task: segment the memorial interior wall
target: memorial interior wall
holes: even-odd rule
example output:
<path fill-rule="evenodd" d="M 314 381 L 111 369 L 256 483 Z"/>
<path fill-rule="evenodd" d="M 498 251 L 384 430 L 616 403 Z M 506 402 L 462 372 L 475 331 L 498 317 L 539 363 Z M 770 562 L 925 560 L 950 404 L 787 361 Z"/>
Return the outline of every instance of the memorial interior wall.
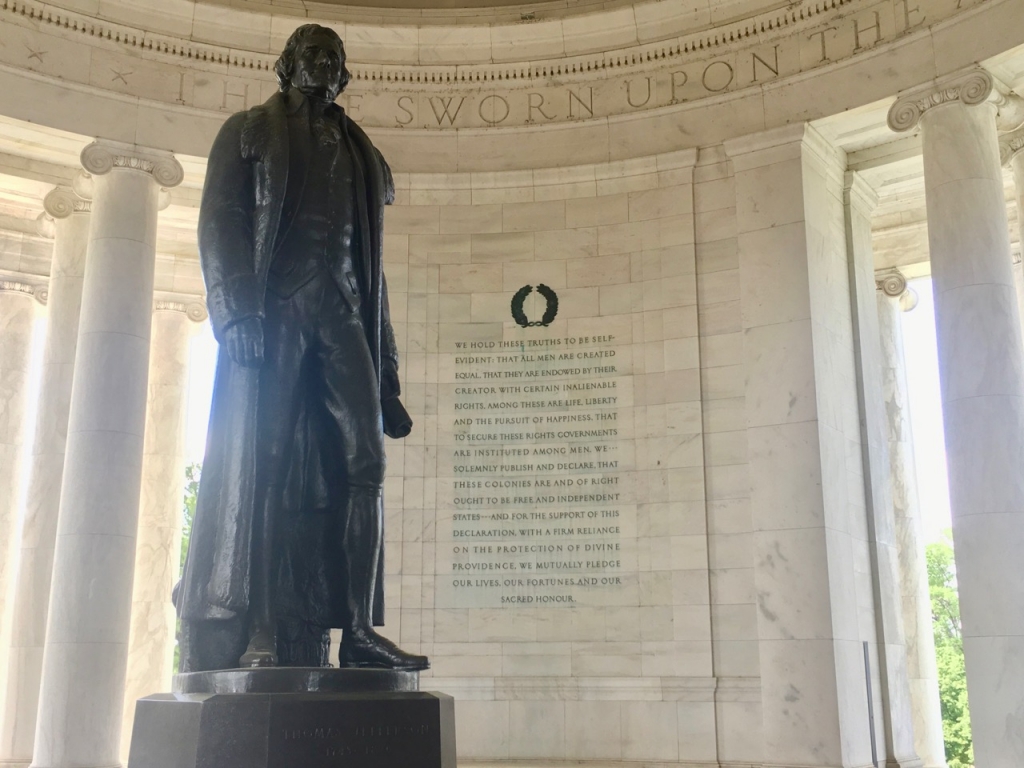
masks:
<path fill-rule="evenodd" d="M 757 615 L 756 598 L 786 614 L 808 611 L 770 562 L 791 545 L 767 518 L 784 516 L 822 485 L 840 557 L 801 542 L 821 564 L 821 579 L 845 590 L 837 631 L 859 654 L 866 640 L 877 665 L 843 215 L 842 155 L 829 147 L 816 162 L 785 159 L 743 172 L 745 187 L 779 172 L 797 174 L 770 211 L 749 197 L 738 201 L 733 164 L 720 146 L 598 166 L 488 174 L 396 174 L 397 199 L 386 215 L 385 261 L 407 405 L 417 423 L 410 438 L 389 444 L 387 495 L 387 632 L 432 657 L 429 686 L 456 696 L 460 756 L 472 759 L 576 759 L 745 762 L 762 756 L 761 662 L 782 619 Z M 809 396 L 831 438 L 833 465 L 781 485 L 764 470 L 788 450 L 803 451 L 810 434 L 787 434 L 777 409 L 802 410 Z M 779 290 L 819 305 L 812 361 L 794 349 Z M 785 390 L 786 368 L 800 369 L 809 391 Z M 809 256 L 793 240 L 818 227 Z M 770 686 L 790 684 L 774 658 Z M 866 700 L 847 701 L 866 724 Z M 812 298 L 807 287 L 818 282 L 829 289 Z M 752 510 L 752 488 L 766 510 Z M 752 476 L 749 451 L 759 460 Z"/>

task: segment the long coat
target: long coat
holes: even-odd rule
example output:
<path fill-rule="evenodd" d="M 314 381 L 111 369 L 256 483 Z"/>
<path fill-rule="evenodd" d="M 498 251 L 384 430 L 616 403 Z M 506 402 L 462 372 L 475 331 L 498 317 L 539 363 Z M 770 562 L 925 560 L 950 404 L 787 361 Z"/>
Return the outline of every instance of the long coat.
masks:
<path fill-rule="evenodd" d="M 290 174 L 305 174 L 309 155 L 309 132 L 289 134 L 289 116 L 304 106 L 304 98 L 296 91 L 275 94 L 264 104 L 233 116 L 225 122 L 211 149 L 199 218 L 199 249 L 211 322 L 220 347 L 205 457 L 185 569 L 176 602 L 181 619 L 191 621 L 245 617 L 249 603 L 252 532 L 253 528 L 259 370 L 236 365 L 222 346 L 225 328 L 246 317 L 263 317 L 268 273 L 279 234 L 289 224 L 281 219 Z M 338 108 L 331 108 L 354 162 L 357 226 L 364 323 L 379 383 L 383 359 L 397 366 L 397 353 L 389 318 L 382 264 L 384 206 L 394 201 L 394 189 L 389 167 L 363 131 Z M 297 500 L 298 514 L 324 508 L 331 478 L 319 449 L 316 428 L 303 415 L 297 426 L 286 498 Z M 383 549 L 379 559 L 373 615 L 375 625 L 383 624 Z"/>

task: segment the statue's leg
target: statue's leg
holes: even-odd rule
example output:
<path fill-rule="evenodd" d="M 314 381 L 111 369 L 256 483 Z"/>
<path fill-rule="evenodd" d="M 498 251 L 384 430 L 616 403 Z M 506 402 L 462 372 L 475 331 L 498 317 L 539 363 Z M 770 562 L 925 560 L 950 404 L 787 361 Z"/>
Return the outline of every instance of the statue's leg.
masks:
<path fill-rule="evenodd" d="M 347 621 L 344 627 L 339 661 L 342 666 L 368 666 L 401 669 L 425 669 L 430 665 L 426 657 L 407 653 L 373 630 L 372 610 L 383 531 L 383 511 L 382 496 L 385 462 L 380 402 L 376 375 L 363 328 L 357 314 L 341 312 L 318 328 L 319 342 L 317 349 L 324 380 L 325 404 L 342 450 L 347 489 L 340 545 L 345 566 Z"/>
<path fill-rule="evenodd" d="M 283 666 L 304 667 L 330 667 L 330 630 L 301 620 L 289 619 L 278 621 L 278 638 L 279 664 Z"/>
<path fill-rule="evenodd" d="M 289 454 L 292 449 L 299 403 L 302 363 L 308 343 L 303 327 L 302 291 L 289 299 L 281 299 L 268 292 L 266 302 L 264 325 L 264 361 L 260 371 L 258 409 L 252 560 L 249 617 L 249 645 L 238 662 L 241 667 L 275 666 L 277 662 L 277 622 L 274 613 L 275 583 L 275 519 L 282 505 L 284 482 Z"/>
<path fill-rule="evenodd" d="M 179 672 L 186 673 L 231 668 L 236 665 L 240 655 L 246 647 L 247 637 L 245 621 L 241 618 L 219 620 L 181 621 L 179 635 Z"/>

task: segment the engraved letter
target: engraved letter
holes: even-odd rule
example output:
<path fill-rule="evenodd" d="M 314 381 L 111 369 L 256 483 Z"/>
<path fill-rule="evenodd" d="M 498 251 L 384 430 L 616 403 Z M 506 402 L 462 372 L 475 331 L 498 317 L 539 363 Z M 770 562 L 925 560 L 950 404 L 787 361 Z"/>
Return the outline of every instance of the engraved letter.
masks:
<path fill-rule="evenodd" d="M 503 97 L 491 94 L 482 99 L 478 108 L 478 113 L 481 119 L 491 125 L 496 125 L 501 123 L 508 117 L 510 110 L 508 102 Z M 499 118 L 497 115 L 503 108 L 503 113 Z M 485 112 L 490 112 L 490 118 L 486 116 Z M 484 107 L 489 103 L 489 109 Z"/>
<path fill-rule="evenodd" d="M 866 47 L 861 45 L 861 36 L 862 32 L 873 30 L 875 31 L 875 39 L 871 44 L 872 46 L 881 41 L 882 37 L 881 33 L 879 13 L 876 11 L 869 12 L 874 16 L 874 24 L 866 27 L 862 29 L 857 18 L 853 18 L 855 37 L 855 43 L 854 52 L 861 50 Z"/>
<path fill-rule="evenodd" d="M 593 87 L 588 87 L 589 94 L 588 95 L 589 103 L 585 103 L 575 92 L 569 89 L 569 118 L 578 117 L 583 118 L 582 110 L 579 115 L 575 115 L 573 111 L 573 104 L 574 100 L 578 103 L 580 107 L 588 112 L 590 117 L 594 117 L 593 104 Z"/>
<path fill-rule="evenodd" d="M 455 97 L 450 96 L 448 97 L 430 97 L 430 104 L 440 127 L 446 117 L 449 121 L 449 125 L 453 125 L 465 100 L 465 97 L 459 97 L 460 100 L 454 109 L 454 112 L 450 112 L 449 108 Z"/>
<path fill-rule="evenodd" d="M 542 116 L 548 120 L 552 120 L 555 116 L 546 114 L 543 109 L 543 105 L 545 100 L 543 94 L 534 92 L 532 92 L 528 95 L 529 113 L 527 120 L 528 124 L 534 122 L 533 115 L 534 110 L 538 111 Z"/>
<path fill-rule="evenodd" d="M 186 73 L 181 71 L 180 75 L 179 88 L 179 92 L 178 96 L 176 100 L 179 104 L 185 104 L 185 81 Z"/>
<path fill-rule="evenodd" d="M 686 85 L 688 81 L 688 74 L 684 71 L 676 71 L 671 74 L 671 103 L 677 103 L 680 101 L 677 97 L 677 89 Z M 682 80 L 676 79 L 681 76 Z"/>
<path fill-rule="evenodd" d="M 702 83 L 705 89 L 712 92 L 717 92 L 724 91 L 732 82 L 734 78 L 734 71 L 732 66 L 728 63 L 724 61 L 714 61 L 706 67 L 702 76 Z M 719 87 L 712 88 L 708 83 L 709 73 L 717 64 L 726 68 L 728 79 Z"/>
<path fill-rule="evenodd" d="M 827 27 L 827 28 L 809 35 L 807 39 L 812 40 L 816 35 L 820 35 L 821 51 L 821 57 L 817 63 L 820 63 L 828 61 L 826 50 L 826 46 L 825 37 L 826 33 L 831 32 L 835 33 L 838 29 L 834 27 Z"/>
<path fill-rule="evenodd" d="M 775 45 L 773 50 L 774 56 L 774 66 L 769 64 L 756 53 L 752 53 L 752 65 L 753 81 L 758 83 L 758 77 L 757 64 L 759 62 L 775 76 L 779 76 L 778 51 L 778 45 Z"/>
<path fill-rule="evenodd" d="M 917 5 L 910 7 L 910 0 L 897 0 L 902 4 L 904 11 L 903 15 L 904 19 L 904 26 L 903 31 L 905 32 L 920 26 L 925 23 L 925 18 L 923 14 L 919 20 L 912 23 L 911 18 L 911 13 L 921 13 L 920 7 Z"/>
<path fill-rule="evenodd" d="M 363 94 L 347 94 L 345 98 L 346 104 L 346 110 L 348 113 L 349 117 L 355 118 L 359 116 Z"/>
<path fill-rule="evenodd" d="M 411 96 L 400 96 L 397 101 L 397 106 L 408 115 L 408 119 L 404 120 L 397 116 L 396 117 L 396 122 L 401 126 L 406 126 L 412 123 L 415 118 L 413 111 L 409 108 L 416 104 Z M 404 106 L 403 101 L 408 101 L 410 106 Z"/>
<path fill-rule="evenodd" d="M 626 87 L 627 91 L 627 101 L 630 106 L 636 108 L 642 107 L 650 101 L 652 93 L 651 81 L 651 77 L 647 76 L 646 79 L 646 83 L 647 91 L 645 99 L 639 103 L 634 103 L 632 95 L 632 80 L 627 81 Z"/>
<path fill-rule="evenodd" d="M 223 88 L 222 109 L 228 111 L 236 111 L 246 109 L 248 101 L 248 92 L 249 88 L 248 84 L 231 81 L 224 81 Z"/>

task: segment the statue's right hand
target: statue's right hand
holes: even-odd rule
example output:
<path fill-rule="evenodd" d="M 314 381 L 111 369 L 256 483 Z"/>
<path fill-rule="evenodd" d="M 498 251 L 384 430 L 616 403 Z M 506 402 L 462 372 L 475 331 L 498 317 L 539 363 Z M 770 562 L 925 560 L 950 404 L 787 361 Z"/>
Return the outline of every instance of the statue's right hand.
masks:
<path fill-rule="evenodd" d="M 264 357 L 264 343 L 262 321 L 256 317 L 250 317 L 242 320 L 229 327 L 225 331 L 225 344 L 229 355 L 237 364 L 247 367 L 258 367 L 262 364 Z"/>

